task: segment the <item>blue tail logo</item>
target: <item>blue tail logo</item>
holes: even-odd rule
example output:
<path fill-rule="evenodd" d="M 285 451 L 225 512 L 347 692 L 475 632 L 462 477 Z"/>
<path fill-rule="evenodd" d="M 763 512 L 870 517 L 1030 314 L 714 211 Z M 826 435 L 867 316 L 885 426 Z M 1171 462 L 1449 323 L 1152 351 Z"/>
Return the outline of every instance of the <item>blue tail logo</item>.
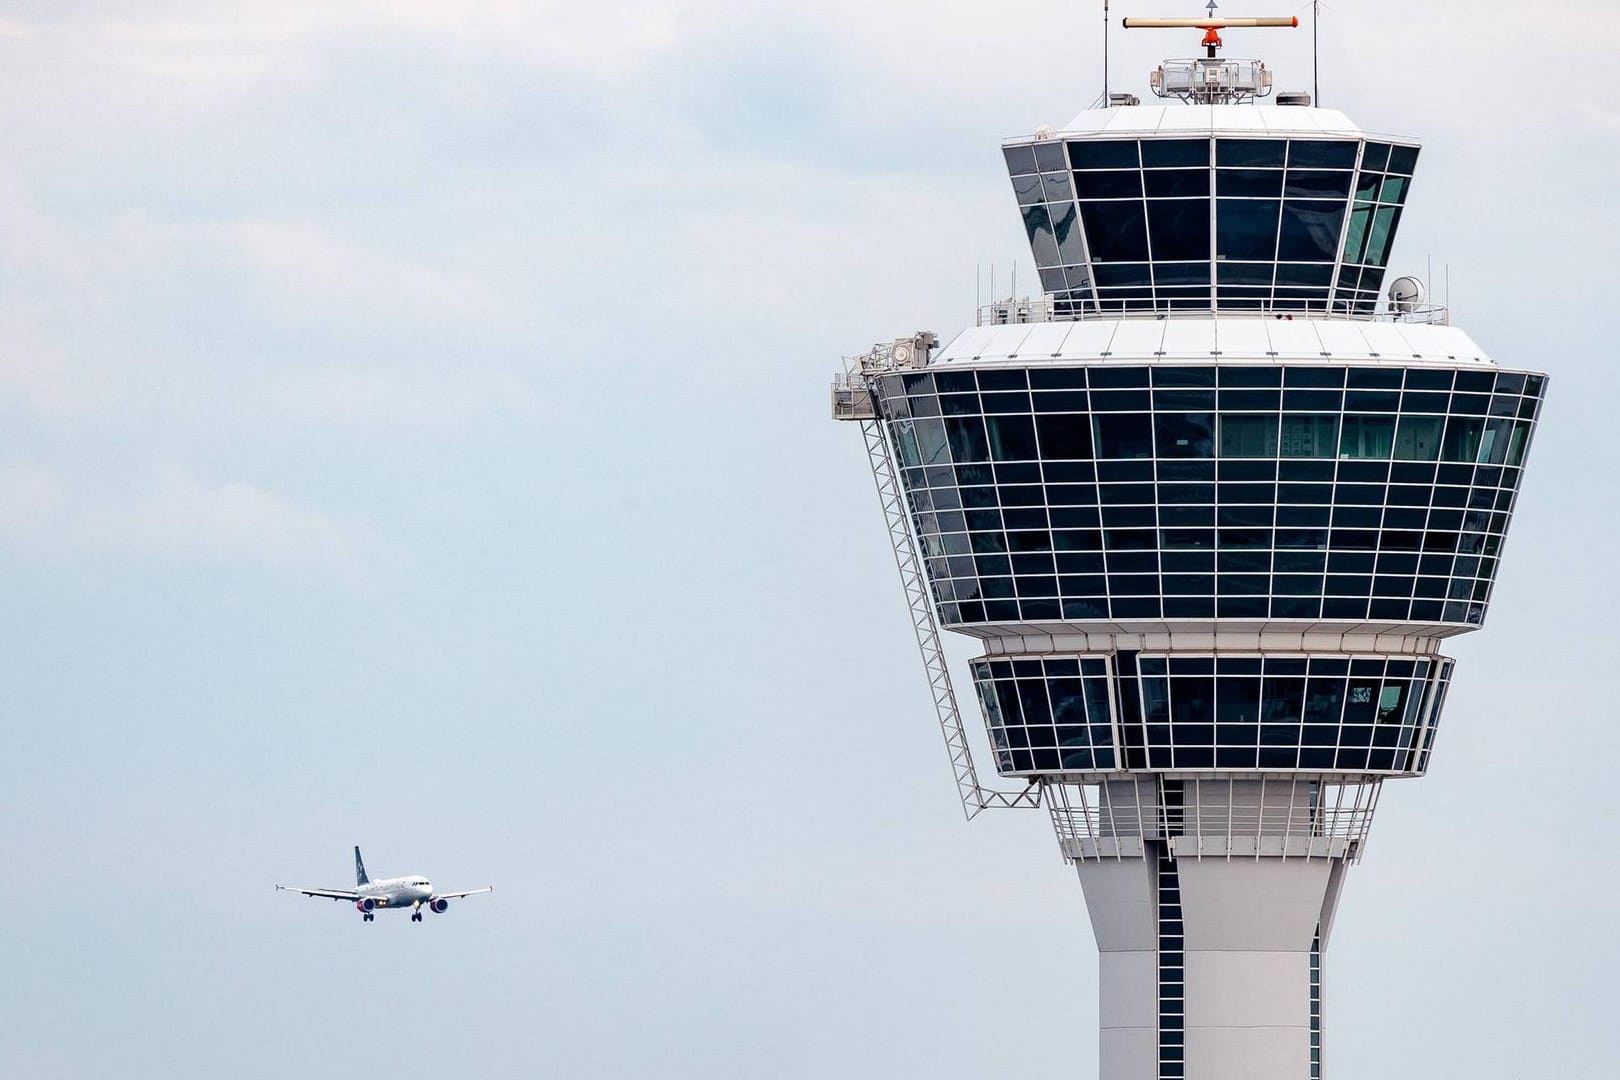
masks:
<path fill-rule="evenodd" d="M 357 886 L 363 886 L 369 883 L 369 881 L 362 859 L 360 850 L 357 845 L 354 850 L 355 862 L 356 882 Z"/>

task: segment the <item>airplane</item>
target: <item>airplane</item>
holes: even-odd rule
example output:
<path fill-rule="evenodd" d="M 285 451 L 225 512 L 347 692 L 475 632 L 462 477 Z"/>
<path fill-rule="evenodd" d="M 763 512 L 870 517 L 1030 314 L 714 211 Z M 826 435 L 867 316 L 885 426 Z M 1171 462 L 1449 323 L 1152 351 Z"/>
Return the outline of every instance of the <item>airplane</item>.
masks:
<path fill-rule="evenodd" d="M 363 863 L 360 850 L 357 845 L 354 850 L 357 883 L 354 890 L 291 887 L 277 884 L 275 890 L 297 892 L 306 896 L 353 902 L 365 922 L 373 922 L 375 910 L 411 907 L 413 922 L 423 922 L 423 905 L 436 913 L 445 913 L 450 900 L 493 891 L 493 886 L 459 892 L 436 893 L 427 878 L 419 876 L 409 876 L 370 881 Z"/>

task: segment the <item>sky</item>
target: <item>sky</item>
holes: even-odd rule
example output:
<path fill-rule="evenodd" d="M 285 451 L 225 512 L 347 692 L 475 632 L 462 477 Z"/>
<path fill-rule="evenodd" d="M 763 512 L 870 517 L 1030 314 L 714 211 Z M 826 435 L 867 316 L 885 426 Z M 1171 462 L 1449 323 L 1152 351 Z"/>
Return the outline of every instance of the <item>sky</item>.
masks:
<path fill-rule="evenodd" d="M 37 1078 L 342 1077 L 369 1067 L 445 1076 L 643 1078 L 968 1078 L 1016 1069 L 1083 1078 L 1096 1073 L 1096 956 L 1080 890 L 1040 814 L 960 815 L 856 430 L 828 421 L 827 380 L 845 355 L 925 327 L 948 337 L 973 321 L 976 268 L 1033 276 L 997 144 L 1086 109 L 1101 91 L 1101 6 L 1032 0 L 1011 13 L 968 2 L 594 2 L 15 2 L 0 12 L 0 1010 L 0 1075 Z M 1448 276 L 1455 319 L 1504 365 L 1550 372 L 1552 384 L 1486 629 L 1447 646 L 1460 663 L 1430 777 L 1386 785 L 1371 843 L 1346 888 L 1327 968 L 1330 1074 L 1492 1080 L 1613 1076 L 1615 845 L 1607 759 L 1620 751 L 1614 720 L 1617 490 L 1609 456 L 1620 321 L 1608 287 L 1619 230 L 1620 110 L 1587 85 L 1620 49 L 1620 26 L 1597 0 L 1520 5 L 1337 0 L 1322 11 L 1322 100 L 1371 130 L 1421 136 L 1426 146 L 1391 269 Z M 272 891 L 273 883 L 345 886 L 355 843 L 374 874 L 425 873 L 441 888 L 497 887 L 421 925 Z M 1265 56 L 1286 88 L 1310 85 L 1308 32 L 1230 32 L 1229 53 Z M 1146 93 L 1146 71 L 1194 42 L 1122 30 L 1113 39 L 1113 87 Z M 1197 15 L 1192 0 L 1142 0 L 1113 14 Z"/>

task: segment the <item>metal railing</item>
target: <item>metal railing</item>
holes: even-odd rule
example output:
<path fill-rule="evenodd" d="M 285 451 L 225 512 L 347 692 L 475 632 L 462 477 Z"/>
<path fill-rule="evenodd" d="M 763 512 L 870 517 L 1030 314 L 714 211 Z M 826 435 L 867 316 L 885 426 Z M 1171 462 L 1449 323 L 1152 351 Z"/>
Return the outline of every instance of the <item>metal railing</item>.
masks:
<path fill-rule="evenodd" d="M 1383 305 L 1370 310 L 1360 310 L 1342 303 L 1326 308 L 1223 308 L 1215 304 L 1205 307 L 1181 307 L 1153 306 L 1153 299 L 1064 302 L 1047 297 L 1044 301 L 1028 298 L 1017 301 L 1006 300 L 977 308 L 977 325 L 982 326 L 1127 319 L 1158 320 L 1169 318 L 1232 318 L 1288 320 L 1319 320 L 1414 324 L 1419 325 L 1450 325 L 1449 307 L 1441 305 L 1420 305 L 1401 311 Z"/>
<path fill-rule="evenodd" d="M 1162 98 L 1173 97 L 1191 104 L 1235 104 L 1271 95 L 1273 85 L 1273 76 L 1262 61 L 1245 59 L 1191 58 L 1167 60 L 1150 74 L 1150 86 L 1156 96 Z"/>
<path fill-rule="evenodd" d="M 875 400 L 866 377 L 853 372 L 842 372 L 833 377 L 831 391 L 832 417 L 838 420 L 876 420 Z"/>
<path fill-rule="evenodd" d="M 1099 784 L 1049 784 L 1046 801 L 1060 845 L 1069 860 L 1120 856 L 1122 840 L 1169 842 L 1189 854 L 1358 858 L 1369 833 L 1382 780 L 1234 779 L 1184 781 L 1182 805 L 1168 805 L 1160 796 L 1157 778 L 1145 776 Z"/>

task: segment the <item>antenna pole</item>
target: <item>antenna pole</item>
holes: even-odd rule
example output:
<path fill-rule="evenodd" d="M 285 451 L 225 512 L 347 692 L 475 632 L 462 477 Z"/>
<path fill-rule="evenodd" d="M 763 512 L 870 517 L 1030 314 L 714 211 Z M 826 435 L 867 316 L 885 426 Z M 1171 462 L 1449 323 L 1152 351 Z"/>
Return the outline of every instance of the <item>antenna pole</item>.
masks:
<path fill-rule="evenodd" d="M 1104 108 L 1109 107 L 1110 99 L 1109 58 L 1109 31 L 1110 27 L 1109 10 L 1109 0 L 1104 0 L 1103 4 L 1104 14 L 1104 91 L 1103 100 Z"/>
<path fill-rule="evenodd" d="M 1313 54 L 1313 101 L 1317 107 L 1321 107 L 1321 102 L 1319 76 L 1319 22 L 1320 0 L 1313 0 L 1312 4 Z"/>

